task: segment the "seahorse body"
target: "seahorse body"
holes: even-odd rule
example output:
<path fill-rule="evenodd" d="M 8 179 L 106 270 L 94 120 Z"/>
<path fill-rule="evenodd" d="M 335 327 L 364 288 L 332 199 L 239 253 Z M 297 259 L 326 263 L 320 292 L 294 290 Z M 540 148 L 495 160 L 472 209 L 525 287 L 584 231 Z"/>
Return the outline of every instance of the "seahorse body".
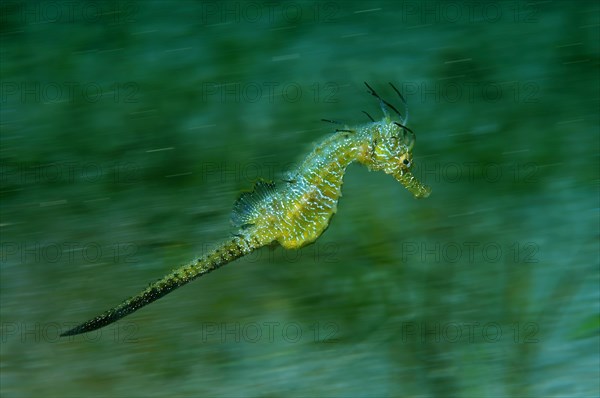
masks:
<path fill-rule="evenodd" d="M 286 249 L 296 249 L 315 241 L 328 226 L 331 218 L 336 211 L 345 172 L 348 165 L 354 161 L 358 161 L 373 170 L 381 170 L 392 175 L 412 192 L 417 197 L 427 197 L 430 192 L 429 188 L 421 184 L 410 172 L 412 157 L 410 150 L 414 144 L 399 125 L 387 118 L 383 122 L 366 125 L 352 131 L 340 131 L 320 143 L 296 170 L 290 173 L 288 179 L 278 186 L 260 181 L 256 186 L 253 195 L 240 198 L 234 209 L 233 219 L 235 226 L 253 226 L 252 234 L 271 236 Z"/>
<path fill-rule="evenodd" d="M 319 143 L 297 168 L 289 173 L 286 179 L 278 184 L 265 181 L 257 181 L 252 192 L 243 193 L 235 203 L 231 218 L 236 230 L 232 238 L 225 241 L 206 256 L 179 268 L 152 284 L 140 293 L 96 317 L 62 334 L 66 336 L 78 334 L 94 330 L 109 324 L 162 297 L 177 288 L 263 246 L 276 242 L 287 249 L 296 249 L 315 241 L 328 226 L 331 218 L 336 211 L 345 172 L 350 163 L 357 161 L 373 171 L 383 171 L 397 179 L 417 198 L 429 196 L 430 189 L 419 182 L 410 172 L 412 165 L 412 149 L 415 142 L 414 133 L 402 124 L 392 120 L 387 111 L 386 105 L 400 114 L 392 105 L 382 99 L 367 85 L 372 94 L 380 100 L 384 114 L 383 120 L 354 128 L 339 130 Z"/>
<path fill-rule="evenodd" d="M 258 182 L 252 195 L 241 197 L 234 207 L 233 220 L 235 225 L 250 229 L 252 235 L 269 236 L 287 249 L 297 249 L 316 240 L 328 226 L 331 218 L 337 209 L 337 203 L 341 193 L 342 178 L 348 165 L 353 159 L 349 155 L 356 152 L 348 139 L 342 137 L 343 133 L 337 133 L 316 147 L 303 163 L 295 170 L 289 173 L 286 180 L 277 185 L 264 182 Z M 253 201 L 255 195 L 262 199 Z"/>

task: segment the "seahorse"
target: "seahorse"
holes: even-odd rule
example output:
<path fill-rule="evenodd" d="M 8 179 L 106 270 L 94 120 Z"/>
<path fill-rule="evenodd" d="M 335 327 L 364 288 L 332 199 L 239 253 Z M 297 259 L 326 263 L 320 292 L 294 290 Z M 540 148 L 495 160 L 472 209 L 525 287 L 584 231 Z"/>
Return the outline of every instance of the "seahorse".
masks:
<path fill-rule="evenodd" d="M 233 206 L 231 220 L 235 228 L 231 238 L 225 240 L 205 256 L 180 267 L 150 285 L 143 291 L 100 315 L 65 332 L 60 336 L 71 336 L 95 330 L 110 324 L 140 309 L 182 286 L 264 246 L 277 243 L 286 249 L 298 249 L 315 241 L 328 226 L 332 217 L 336 213 L 344 175 L 348 165 L 356 161 L 372 171 L 381 171 L 392 176 L 417 198 L 424 198 L 430 196 L 430 188 L 422 184 L 412 173 L 412 152 L 415 142 L 415 133 L 405 126 L 408 114 L 404 116 L 391 104 L 383 99 L 365 82 L 368 92 L 378 99 L 383 113 L 383 119 L 377 122 L 365 111 L 371 122 L 357 127 L 338 129 L 331 135 L 315 146 L 311 153 L 279 183 L 261 180 L 255 183 L 253 191 L 242 193 Z M 389 83 L 401 99 L 406 111 L 406 102 L 401 93 L 393 84 Z M 392 120 L 389 109 L 399 116 L 399 121 Z"/>

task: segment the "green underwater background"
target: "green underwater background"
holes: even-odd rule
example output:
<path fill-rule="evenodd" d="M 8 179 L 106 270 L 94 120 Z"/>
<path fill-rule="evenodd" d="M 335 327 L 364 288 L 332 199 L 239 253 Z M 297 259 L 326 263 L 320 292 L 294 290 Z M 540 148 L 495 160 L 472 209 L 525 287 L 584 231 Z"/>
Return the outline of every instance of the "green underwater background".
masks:
<path fill-rule="evenodd" d="M 593 2 L 384 1 L 376 2 L 4 1 L 0 3 L 0 394 L 4 397 L 300 396 L 347 397 L 417 396 L 421 397 L 600 396 L 599 212 L 600 4 Z M 408 126 L 415 132 L 414 173 L 433 189 L 430 198 L 417 200 L 390 176 L 353 165 L 348 168 L 336 216 L 317 242 L 296 252 L 266 247 L 190 284 L 114 324 L 85 335 L 61 338 L 57 335 L 134 295 L 173 268 L 202 254 L 231 234 L 230 215 L 234 200 L 260 178 L 277 180 L 338 126 L 320 121 L 325 118 L 353 126 L 369 122 L 362 110 L 380 119 L 381 110 L 362 82 L 368 82 L 386 101 L 401 104 L 389 81 L 401 90 L 409 106 Z"/>

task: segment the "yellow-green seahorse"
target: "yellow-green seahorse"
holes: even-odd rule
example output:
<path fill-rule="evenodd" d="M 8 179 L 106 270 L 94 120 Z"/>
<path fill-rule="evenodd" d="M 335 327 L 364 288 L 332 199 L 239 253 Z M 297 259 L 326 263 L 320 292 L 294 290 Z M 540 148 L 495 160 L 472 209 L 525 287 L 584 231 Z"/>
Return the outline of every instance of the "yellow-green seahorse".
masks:
<path fill-rule="evenodd" d="M 117 306 L 82 324 L 64 332 L 62 336 L 76 335 L 98 329 L 114 322 L 153 302 L 181 286 L 261 247 L 276 242 L 287 249 L 297 249 L 315 241 L 328 226 L 331 218 L 336 211 L 344 175 L 348 165 L 356 161 L 375 171 L 382 171 L 393 176 L 417 198 L 429 197 L 430 189 L 419 182 L 411 172 L 412 162 L 412 152 L 415 141 L 414 133 L 404 125 L 407 121 L 394 106 L 380 97 L 369 85 L 365 83 L 371 95 L 379 99 L 385 117 L 376 123 L 367 113 L 372 122 L 358 127 L 340 129 L 317 145 L 296 170 L 291 171 L 281 183 L 261 181 L 256 183 L 252 192 L 243 193 L 235 203 L 232 215 L 232 221 L 236 230 L 231 238 L 223 242 L 207 255 L 177 269 L 150 285 L 139 294 L 126 300 Z M 394 111 L 400 118 L 400 122 L 392 120 L 387 108 Z M 401 93 L 390 83 L 392 87 L 406 105 Z"/>

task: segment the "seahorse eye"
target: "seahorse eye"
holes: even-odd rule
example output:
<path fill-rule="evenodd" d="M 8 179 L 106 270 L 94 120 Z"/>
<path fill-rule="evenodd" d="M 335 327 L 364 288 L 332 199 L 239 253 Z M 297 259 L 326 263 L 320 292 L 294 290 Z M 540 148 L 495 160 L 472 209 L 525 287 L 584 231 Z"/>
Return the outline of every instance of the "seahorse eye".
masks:
<path fill-rule="evenodd" d="M 401 154 L 399 157 L 400 167 L 406 169 L 410 169 L 412 165 L 412 157 L 409 152 L 408 152 Z"/>

